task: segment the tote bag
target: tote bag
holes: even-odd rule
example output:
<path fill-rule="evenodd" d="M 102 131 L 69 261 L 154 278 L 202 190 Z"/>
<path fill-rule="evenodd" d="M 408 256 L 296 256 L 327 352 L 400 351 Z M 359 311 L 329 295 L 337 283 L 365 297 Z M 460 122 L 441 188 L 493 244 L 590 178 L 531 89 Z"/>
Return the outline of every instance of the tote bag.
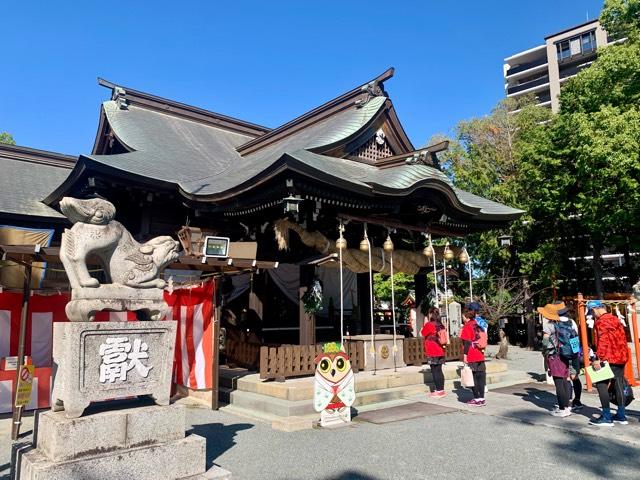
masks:
<path fill-rule="evenodd" d="M 465 365 L 461 370 L 460 374 L 461 382 L 462 386 L 465 387 L 469 388 L 474 386 L 475 384 L 474 385 L 473 373 L 469 366 Z"/>

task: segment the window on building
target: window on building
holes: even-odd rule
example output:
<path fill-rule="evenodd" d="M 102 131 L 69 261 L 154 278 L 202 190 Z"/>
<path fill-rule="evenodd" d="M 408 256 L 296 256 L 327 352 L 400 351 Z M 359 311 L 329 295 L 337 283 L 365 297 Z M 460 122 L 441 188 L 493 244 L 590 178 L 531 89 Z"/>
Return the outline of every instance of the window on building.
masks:
<path fill-rule="evenodd" d="M 571 45 L 569 40 L 565 40 L 556 44 L 557 48 L 557 52 L 558 60 L 560 61 L 570 57 L 571 55 Z"/>
<path fill-rule="evenodd" d="M 556 44 L 558 61 L 562 61 L 573 56 L 590 53 L 596 49 L 597 45 L 596 43 L 595 30 L 561 41 Z"/>
<path fill-rule="evenodd" d="M 591 31 L 582 35 L 581 38 L 582 49 L 582 53 L 587 53 L 592 51 L 596 49 L 596 42 L 595 31 Z"/>

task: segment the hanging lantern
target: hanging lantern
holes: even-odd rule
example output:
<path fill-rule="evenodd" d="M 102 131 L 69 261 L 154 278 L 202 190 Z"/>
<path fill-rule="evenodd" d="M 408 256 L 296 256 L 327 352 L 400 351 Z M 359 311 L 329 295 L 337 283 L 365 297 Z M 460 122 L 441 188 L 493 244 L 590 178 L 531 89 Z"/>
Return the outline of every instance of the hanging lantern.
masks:
<path fill-rule="evenodd" d="M 343 237 L 341 237 L 336 240 L 336 248 L 339 250 L 345 250 L 347 247 L 347 242 L 345 238 Z"/>
<path fill-rule="evenodd" d="M 450 261 L 455 257 L 455 255 L 453 251 L 450 247 L 448 242 L 447 241 L 443 254 L 445 260 Z"/>
<path fill-rule="evenodd" d="M 298 213 L 300 210 L 300 205 L 303 201 L 301 197 L 290 195 L 282 200 L 284 207 L 284 213 Z"/>
<path fill-rule="evenodd" d="M 367 252 L 369 251 L 369 243 L 367 237 L 365 237 L 360 243 L 359 247 L 360 251 Z"/>
<path fill-rule="evenodd" d="M 389 235 L 383 244 L 383 248 L 385 252 L 392 252 L 394 249 L 394 245 Z"/>
<path fill-rule="evenodd" d="M 462 264 L 466 264 L 469 260 L 469 256 L 466 250 L 466 248 L 464 248 L 461 252 L 458 257 L 458 261 Z"/>

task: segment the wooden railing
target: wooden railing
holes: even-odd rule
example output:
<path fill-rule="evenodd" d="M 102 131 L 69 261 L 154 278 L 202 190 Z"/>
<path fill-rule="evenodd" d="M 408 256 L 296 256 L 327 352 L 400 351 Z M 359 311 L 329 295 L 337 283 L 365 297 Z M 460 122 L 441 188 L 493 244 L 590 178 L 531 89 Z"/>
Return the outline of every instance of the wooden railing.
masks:
<path fill-rule="evenodd" d="M 228 362 L 244 368 L 247 368 L 253 370 L 257 369 L 260 361 L 260 353 L 261 345 L 244 342 L 240 342 L 227 338 L 224 353 Z"/>
<path fill-rule="evenodd" d="M 424 338 L 420 337 L 413 338 L 403 338 L 404 360 L 407 365 L 422 365 L 426 360 L 424 353 Z M 445 358 L 447 361 L 460 360 L 463 354 L 463 347 L 462 340 L 458 337 L 453 337 L 445 349 Z"/>
<path fill-rule="evenodd" d="M 279 381 L 289 378 L 302 376 L 313 375 L 316 369 L 315 360 L 316 356 L 322 352 L 322 344 L 315 345 L 298 345 L 264 346 L 260 348 L 260 379 L 275 379 Z M 364 368 L 364 351 L 362 342 L 346 342 L 345 347 L 351 361 L 352 369 L 356 372 Z"/>

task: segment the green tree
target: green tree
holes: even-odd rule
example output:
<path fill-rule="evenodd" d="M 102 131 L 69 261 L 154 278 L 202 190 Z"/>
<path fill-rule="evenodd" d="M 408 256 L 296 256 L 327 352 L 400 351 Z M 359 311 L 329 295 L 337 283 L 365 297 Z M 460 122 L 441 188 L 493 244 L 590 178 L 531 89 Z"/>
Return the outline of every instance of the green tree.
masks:
<path fill-rule="evenodd" d="M 6 132 L 0 132 L 0 144 L 4 144 L 15 145 L 15 143 L 14 139 L 12 135 Z"/>
<path fill-rule="evenodd" d="M 603 8 L 600 17 L 600 22 L 611 37 L 618 39 L 627 38 L 635 39 L 640 29 L 640 0 L 605 0 Z"/>
<path fill-rule="evenodd" d="M 531 207 L 529 198 L 523 194 L 527 178 L 522 169 L 523 153 L 531 150 L 531 145 L 546 141 L 545 124 L 552 118 L 549 109 L 536 107 L 533 96 L 518 99 L 508 98 L 498 103 L 489 115 L 483 117 L 460 122 L 456 129 L 456 138 L 452 140 L 450 149 L 442 156 L 441 163 L 457 187 L 475 194 L 521 209 L 526 212 L 521 221 L 515 223 L 507 230 L 500 232 L 492 231 L 467 238 L 474 264 L 474 270 L 492 276 L 500 275 L 506 267 L 510 277 L 517 269 L 520 257 L 498 246 L 497 237 L 502 233 L 514 236 L 514 243 L 520 247 L 524 245 L 532 229 L 533 219 L 529 213 Z"/>
<path fill-rule="evenodd" d="M 393 275 L 394 283 L 394 299 L 396 308 L 398 308 L 413 288 L 414 284 L 414 276 L 403 273 L 398 273 Z M 374 273 L 374 297 L 378 302 L 382 301 L 389 302 L 391 301 L 391 276 L 379 273 Z"/>

